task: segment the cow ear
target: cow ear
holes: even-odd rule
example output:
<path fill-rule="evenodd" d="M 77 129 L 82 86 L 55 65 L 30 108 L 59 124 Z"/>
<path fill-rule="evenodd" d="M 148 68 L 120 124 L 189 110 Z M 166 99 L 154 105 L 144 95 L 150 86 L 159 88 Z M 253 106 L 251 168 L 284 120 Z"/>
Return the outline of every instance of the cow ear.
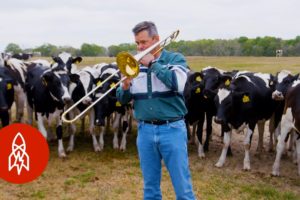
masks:
<path fill-rule="evenodd" d="M 69 74 L 70 80 L 71 82 L 78 83 L 78 82 L 80 78 L 81 77 L 77 74 Z"/>
<path fill-rule="evenodd" d="M 60 63 L 61 59 L 60 58 L 56 56 L 52 56 L 53 61 L 57 63 Z"/>
<path fill-rule="evenodd" d="M 77 57 L 72 59 L 72 63 L 78 64 L 79 63 L 82 61 L 82 57 Z"/>
<path fill-rule="evenodd" d="M 47 86 L 49 82 L 51 82 L 53 79 L 53 74 L 49 73 L 46 73 L 42 75 L 42 84 L 45 86 Z"/>
<path fill-rule="evenodd" d="M 227 87 L 229 87 L 230 83 L 231 83 L 232 77 L 228 75 L 221 75 L 220 80 L 221 80 L 221 84 L 222 83 Z"/>
<path fill-rule="evenodd" d="M 297 80 L 299 77 L 299 73 L 294 76 L 294 80 Z"/>

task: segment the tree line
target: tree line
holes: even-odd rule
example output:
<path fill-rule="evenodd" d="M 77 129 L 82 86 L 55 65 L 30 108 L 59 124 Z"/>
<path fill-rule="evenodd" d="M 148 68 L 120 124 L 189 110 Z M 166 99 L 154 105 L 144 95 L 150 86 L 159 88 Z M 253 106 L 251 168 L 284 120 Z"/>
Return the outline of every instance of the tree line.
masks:
<path fill-rule="evenodd" d="M 173 42 L 165 48 L 168 50 L 176 51 L 180 52 L 186 56 L 275 56 L 276 50 L 283 49 L 283 56 L 300 56 L 300 36 L 298 36 L 293 39 L 288 39 L 286 40 L 279 38 L 267 36 L 263 37 L 249 38 L 243 36 L 235 39 L 203 39 L 192 41 L 186 41 L 182 40 L 177 42 Z M 82 56 L 106 56 L 113 57 L 122 51 L 126 51 L 136 55 L 136 45 L 133 43 L 124 43 L 117 45 L 113 45 L 106 47 L 95 44 L 90 44 L 86 43 L 82 44 L 80 48 L 76 48 L 69 46 L 57 46 L 47 43 L 35 48 L 25 49 L 20 48 L 19 44 L 11 43 L 5 48 L 5 52 L 18 53 L 23 52 L 32 53 L 36 53 L 42 56 L 48 56 L 57 55 L 59 52 L 66 51 L 73 55 Z"/>

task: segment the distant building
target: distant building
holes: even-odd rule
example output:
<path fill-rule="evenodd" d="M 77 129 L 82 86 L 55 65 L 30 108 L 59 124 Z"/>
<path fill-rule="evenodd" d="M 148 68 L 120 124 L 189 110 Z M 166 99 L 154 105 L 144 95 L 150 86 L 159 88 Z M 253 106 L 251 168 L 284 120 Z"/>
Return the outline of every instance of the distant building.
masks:
<path fill-rule="evenodd" d="M 276 57 L 282 57 L 283 55 L 283 50 L 281 49 L 277 49 L 276 52 Z"/>

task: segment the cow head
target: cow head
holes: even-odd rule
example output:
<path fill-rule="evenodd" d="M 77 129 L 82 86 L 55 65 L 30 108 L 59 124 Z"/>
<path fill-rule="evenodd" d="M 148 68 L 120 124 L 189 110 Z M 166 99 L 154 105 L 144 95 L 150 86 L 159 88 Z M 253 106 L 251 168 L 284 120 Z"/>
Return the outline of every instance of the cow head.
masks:
<path fill-rule="evenodd" d="M 44 87 L 46 87 L 54 101 L 55 101 L 63 105 L 67 103 L 70 103 L 71 99 L 68 89 L 68 88 L 70 81 L 69 75 L 64 71 L 56 71 L 48 70 L 44 72 L 41 78 L 42 83 Z"/>
<path fill-rule="evenodd" d="M 69 88 L 70 88 L 70 92 L 73 102 L 77 102 L 78 101 L 92 90 L 94 85 L 94 81 L 93 77 L 90 73 L 83 70 L 80 70 L 78 73 L 69 75 L 70 77 L 71 82 Z M 79 110 L 83 111 L 88 104 L 89 106 L 92 102 L 93 96 L 91 95 L 83 99 L 81 103 L 76 106 L 80 109 Z"/>
<path fill-rule="evenodd" d="M 76 64 L 81 62 L 82 61 L 82 57 L 77 57 L 73 58 L 70 53 L 62 52 L 57 56 L 53 56 L 52 58 L 54 62 L 54 63 L 51 64 L 51 68 L 54 69 L 65 70 L 69 72 L 69 73 L 73 73 L 76 72 L 77 69 Z"/>
<path fill-rule="evenodd" d="M 282 70 L 281 72 L 277 73 L 276 77 L 275 86 L 275 90 L 272 94 L 272 98 L 279 101 L 284 100 L 284 98 L 286 94 L 288 89 L 294 81 L 298 79 L 299 78 L 299 74 L 297 74 L 293 76 L 290 71 Z"/>
<path fill-rule="evenodd" d="M 223 125 L 228 124 L 231 118 L 232 112 L 236 111 L 239 112 L 243 110 L 246 110 L 251 104 L 251 98 L 249 93 L 247 92 L 243 92 L 235 91 L 231 88 L 220 88 L 218 91 L 217 95 L 215 97 L 215 104 L 217 108 L 217 113 L 215 118 L 215 122 Z"/>

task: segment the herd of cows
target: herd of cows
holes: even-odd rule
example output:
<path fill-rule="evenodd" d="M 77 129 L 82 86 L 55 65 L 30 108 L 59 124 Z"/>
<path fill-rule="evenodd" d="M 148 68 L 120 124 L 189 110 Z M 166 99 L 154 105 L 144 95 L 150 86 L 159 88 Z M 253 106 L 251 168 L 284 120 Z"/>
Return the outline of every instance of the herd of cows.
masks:
<path fill-rule="evenodd" d="M 285 148 L 285 143 L 289 140 L 293 155 L 293 162 L 298 165 L 298 175 L 300 175 L 300 85 L 299 74 L 293 75 L 288 71 L 284 70 L 280 71 L 276 75 L 243 71 L 224 71 L 214 67 L 207 67 L 198 72 L 190 71 L 188 76 L 183 95 L 189 112 L 185 117 L 187 125 L 197 124 L 198 152 L 198 157 L 204 157 L 209 148 L 209 142 L 211 137 L 213 120 L 220 125 L 223 138 L 223 148 L 219 159 L 215 166 L 222 167 L 230 150 L 230 145 L 233 129 L 240 131 L 246 130 L 244 142 L 245 155 L 243 169 L 251 170 L 250 159 L 250 146 L 255 127 L 257 124 L 259 136 L 257 152 L 262 152 L 265 122 L 270 120 L 269 127 L 270 136 L 269 149 L 276 145 L 276 156 L 273 167 L 272 175 L 279 176 L 280 161 Z M 45 60 L 25 61 L 21 59 L 8 57 L 2 53 L 0 59 L 0 116 L 2 127 L 11 123 L 11 106 L 15 101 L 16 109 L 16 122 L 25 122 L 24 115 L 24 108 L 27 107 L 27 123 L 32 125 L 35 118 L 39 130 L 45 138 L 50 139 L 54 137 L 51 130 L 51 124 L 55 121 L 59 157 L 65 157 L 66 155 L 62 140 L 63 132 L 61 116 L 64 110 L 83 97 L 102 82 L 109 76 L 114 74 L 113 78 L 107 81 L 92 94 L 83 99 L 82 103 L 78 104 L 68 117 L 72 118 L 101 96 L 118 82 L 121 77 L 115 65 L 103 63 L 78 69 L 76 64 L 82 61 L 82 57 L 74 57 L 68 53 L 64 52 L 52 58 L 52 64 Z M 104 146 L 104 126 L 111 120 L 105 120 L 113 114 L 112 128 L 114 133 L 113 143 L 114 149 L 126 150 L 126 136 L 129 131 L 132 114 L 132 105 L 122 105 L 117 101 L 115 89 L 92 108 L 87 114 L 89 118 L 89 132 L 92 136 L 94 151 L 101 151 Z M 73 151 L 76 125 L 70 124 L 70 137 L 67 151 Z M 202 138 L 204 121 L 206 121 L 206 138 L 203 146 Z M 96 125 L 102 127 L 98 140 L 95 131 Z M 119 146 L 118 135 L 121 130 L 122 138 Z M 47 131 L 44 125 L 44 121 L 48 122 Z"/>

